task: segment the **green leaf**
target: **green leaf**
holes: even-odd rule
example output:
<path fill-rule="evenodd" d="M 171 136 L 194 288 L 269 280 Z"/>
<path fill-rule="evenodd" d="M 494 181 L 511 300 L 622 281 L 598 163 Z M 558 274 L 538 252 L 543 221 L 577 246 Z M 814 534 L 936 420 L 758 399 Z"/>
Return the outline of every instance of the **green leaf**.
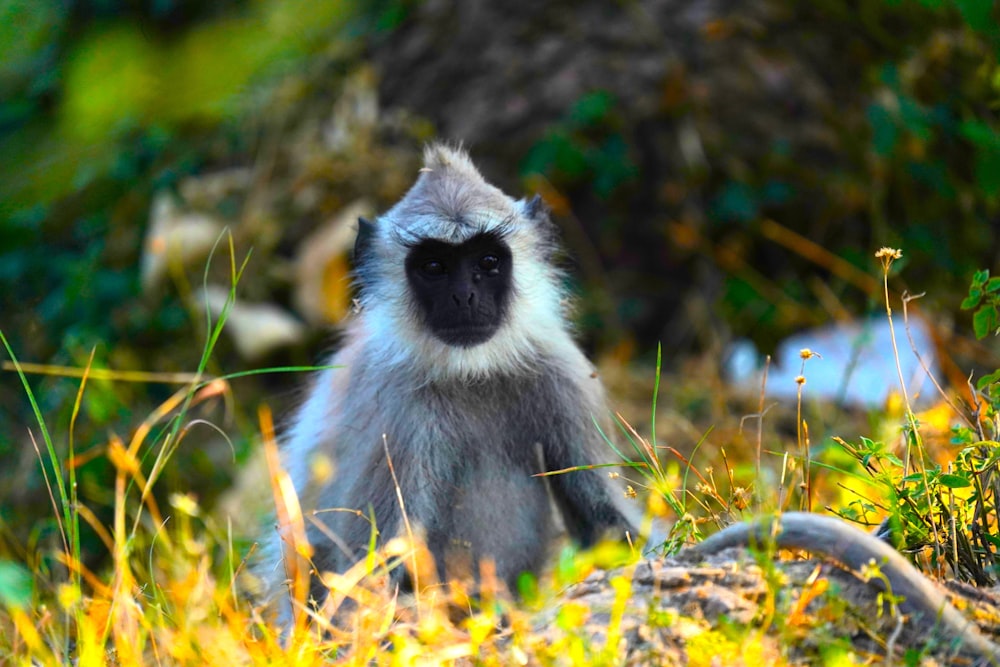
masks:
<path fill-rule="evenodd" d="M 577 580 L 579 576 L 579 565 L 577 561 L 577 550 L 570 546 L 566 546 L 559 552 L 556 565 L 556 570 L 559 580 L 568 582 Z"/>
<path fill-rule="evenodd" d="M 988 386 L 997 382 L 1000 381 L 1000 369 L 984 376 L 978 380 L 976 385 L 978 390 L 982 391 Z"/>
<path fill-rule="evenodd" d="M 995 307 L 990 305 L 981 307 L 973 316 L 973 326 L 977 339 L 983 339 L 988 335 L 995 332 L 1000 324 L 1000 318 Z"/>
<path fill-rule="evenodd" d="M 616 97 L 608 91 L 600 90 L 584 96 L 575 103 L 569 113 L 570 120 L 584 127 L 591 127 L 600 125 L 608 116 L 616 104 Z"/>
<path fill-rule="evenodd" d="M 557 128 L 552 130 L 542 139 L 531 147 L 521 169 L 521 174 L 544 174 L 550 177 L 561 177 L 574 181 L 584 177 L 588 168 L 586 160 L 580 148 L 569 134 Z"/>
<path fill-rule="evenodd" d="M 1000 192 L 1000 134 L 994 128 L 987 124 L 976 120 L 962 122 L 959 128 L 960 134 L 973 144 L 975 151 L 975 160 L 974 165 L 977 185 L 988 194 L 994 195 Z"/>
<path fill-rule="evenodd" d="M 961 123 L 959 127 L 959 133 L 976 146 L 987 149 L 1000 150 L 1000 137 L 994 129 L 988 124 L 975 120 L 969 120 Z"/>
<path fill-rule="evenodd" d="M 985 289 L 986 293 L 990 293 L 1000 291 L 1000 277 L 995 277 L 990 279 L 986 284 Z"/>
<path fill-rule="evenodd" d="M 979 147 L 975 152 L 975 160 L 974 164 L 976 181 L 981 190 L 988 195 L 997 195 L 1000 191 L 1000 150 L 994 147 Z"/>
<path fill-rule="evenodd" d="M 965 476 L 947 473 L 943 473 L 938 478 L 938 482 L 943 486 L 954 489 L 961 488 L 965 488 L 971 486 L 971 484 Z"/>
<path fill-rule="evenodd" d="M 953 434 L 949 444 L 956 445 L 968 445 L 978 440 L 977 434 L 971 429 L 965 426 L 956 425 L 951 428 Z M 982 383 L 983 379 L 980 379 L 979 383 Z M 983 387 L 976 387 L 981 390 Z"/>
<path fill-rule="evenodd" d="M 983 295 L 981 289 L 977 287 L 971 287 L 968 295 L 961 303 L 961 309 L 966 310 L 974 309 L 980 305 Z"/>
<path fill-rule="evenodd" d="M 954 0 L 964 20 L 968 26 L 977 31 L 988 34 L 993 33 L 996 29 L 996 25 L 992 16 L 994 4 L 994 0 Z"/>
<path fill-rule="evenodd" d="M 29 571 L 18 563 L 10 561 L 0 561 L 0 603 L 8 607 L 24 608 L 30 604 L 32 595 L 32 577 Z"/>
<path fill-rule="evenodd" d="M 977 287 L 981 287 L 985 284 L 989 277 L 989 269 L 984 269 L 975 272 L 972 279 L 972 285 Z"/>
<path fill-rule="evenodd" d="M 915 472 L 905 476 L 902 478 L 902 482 L 906 484 L 921 484 L 921 489 L 925 480 L 925 474 L 928 482 L 932 485 L 936 482 L 937 475 L 932 473 L 930 470 L 926 473 L 920 472 Z"/>
<path fill-rule="evenodd" d="M 879 156 L 885 157 L 890 155 L 896 146 L 898 135 L 898 129 L 895 118 L 884 106 L 873 104 L 868 107 L 867 114 L 869 123 L 872 129 L 872 141 L 874 149 Z"/>

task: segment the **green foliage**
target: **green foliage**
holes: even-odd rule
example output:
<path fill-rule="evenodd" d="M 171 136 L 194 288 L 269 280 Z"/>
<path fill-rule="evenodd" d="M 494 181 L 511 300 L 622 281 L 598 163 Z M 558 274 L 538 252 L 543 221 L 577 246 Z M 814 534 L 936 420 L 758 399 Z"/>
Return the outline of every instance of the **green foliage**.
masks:
<path fill-rule="evenodd" d="M 962 256 L 962 250 L 982 247 L 994 216 L 1000 209 L 1000 127 L 992 110 L 1000 97 L 998 57 L 1000 46 L 995 3 L 972 0 L 966 2 L 900 3 L 900 11 L 910 12 L 904 20 L 925 30 L 931 25 L 938 25 L 897 55 L 878 64 L 873 81 L 873 101 L 867 109 L 872 149 L 878 169 L 874 174 L 876 224 L 904 221 L 899 242 L 946 275 L 965 274 L 976 255 Z M 887 5 L 885 20 L 902 19 Z"/>
<path fill-rule="evenodd" d="M 25 607 L 30 603 L 33 593 L 33 578 L 30 572 L 20 563 L 11 561 L 0 560 L 0 604 L 10 607 Z"/>
<path fill-rule="evenodd" d="M 888 529 L 897 547 L 908 553 L 917 553 L 926 548 L 935 562 L 945 563 L 959 578 L 982 585 L 997 581 L 1000 575 L 993 565 L 999 553 L 997 491 L 992 484 L 983 484 L 982 473 L 995 468 L 1000 450 L 995 442 L 980 439 L 967 427 L 956 427 L 954 443 L 966 442 L 948 471 L 938 465 L 920 465 L 916 471 L 909 473 L 898 458 L 886 455 L 884 444 L 876 442 L 857 444 L 840 441 L 846 450 L 863 463 L 880 493 L 889 502 L 857 500 L 840 512 L 845 518 L 866 522 L 874 514 L 888 510 Z"/>
<path fill-rule="evenodd" d="M 947 563 L 957 577 L 980 585 L 995 584 L 1000 578 L 996 563 L 1000 554 L 1000 487 L 994 481 L 1000 458 L 1000 370 L 979 379 L 970 413 L 962 415 L 963 422 L 952 427 L 951 444 L 959 449 L 952 463 L 946 467 L 929 459 L 920 431 L 920 424 L 911 413 L 903 427 L 907 450 L 905 460 L 895 455 L 884 443 L 863 437 L 855 444 L 836 439 L 845 450 L 862 465 L 888 503 L 863 499 L 854 502 L 844 510 L 843 516 L 863 521 L 882 510 L 888 510 L 888 529 L 899 547 L 915 553 L 928 548 L 935 563 Z M 977 338 L 996 330 L 997 309 L 1000 298 L 1000 279 L 989 277 L 989 271 L 981 270 L 974 275 L 969 294 L 962 303 L 962 309 L 976 309 L 973 320 Z"/>
<path fill-rule="evenodd" d="M 622 121 L 617 110 L 618 100 L 606 91 L 596 91 L 581 98 L 568 110 L 563 120 L 550 126 L 545 135 L 529 152 L 521 166 L 521 175 L 541 174 L 561 185 L 588 183 L 601 198 L 609 198 L 620 188 L 634 181 L 637 174 L 629 156 L 629 148 L 621 130 Z"/>
<path fill-rule="evenodd" d="M 1000 331 L 1000 277 L 990 278 L 988 269 L 975 272 L 969 290 L 968 296 L 962 301 L 961 306 L 962 310 L 973 310 L 973 326 L 976 337 L 981 340 L 991 333 L 995 335 Z M 994 382 L 995 378 L 991 375 L 981 379 L 978 389 L 982 389 L 987 383 Z"/>
<path fill-rule="evenodd" d="M 135 142 L 157 134 L 176 138 L 196 126 L 209 127 L 236 120 L 251 106 L 254 87 L 314 52 L 355 17 L 355 7 L 349 3 L 312 3 L 307 5 L 272 2 L 257 3 L 225 17 L 195 23 L 179 34 L 152 32 L 136 21 L 97 22 L 77 28 L 71 38 L 58 30 L 44 31 L 66 21 L 65 11 L 46 3 L 15 3 L 19 19 L 39 29 L 11 42 L 14 73 L 0 80 L 9 84 L 0 116 L 16 120 L 3 133 L 10 135 L 0 146 L 0 196 L 8 210 L 50 204 L 114 173 L 119 157 L 130 153 Z M 42 113 L 42 97 L 54 96 L 58 101 L 51 113 Z M 30 71 L 45 82 L 51 73 L 51 88 L 39 90 L 38 80 L 24 75 Z"/>
<path fill-rule="evenodd" d="M 1000 38 L 1000 29 L 996 21 L 996 4 L 990 0 L 954 0 L 966 24 L 975 30 L 994 39 Z"/>

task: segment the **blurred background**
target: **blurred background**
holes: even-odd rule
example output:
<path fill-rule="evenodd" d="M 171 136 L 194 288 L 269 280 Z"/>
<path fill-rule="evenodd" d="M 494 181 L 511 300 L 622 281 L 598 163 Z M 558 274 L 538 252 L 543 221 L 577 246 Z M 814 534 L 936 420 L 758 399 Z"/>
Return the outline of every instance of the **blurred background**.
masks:
<path fill-rule="evenodd" d="M 488 179 L 512 194 L 541 193 L 562 231 L 578 301 L 578 332 L 628 414 L 648 412 L 658 343 L 676 446 L 690 450 L 707 427 L 736 423 L 747 412 L 729 401 L 760 361 L 796 332 L 838 324 L 851 326 L 884 312 L 879 246 L 902 249 L 889 280 L 892 293 L 927 293 L 909 309 L 921 322 L 942 375 L 960 387 L 969 372 L 996 369 L 995 343 L 975 341 L 970 313 L 959 308 L 976 270 L 997 269 L 1000 198 L 1000 13 L 991 0 L 644 0 L 526 3 L 493 0 L 333 2 L 260 0 L 0 0 L 0 329 L 19 362 L 56 366 L 105 368 L 181 374 L 196 371 L 208 338 L 206 313 L 218 317 L 233 286 L 232 264 L 247 264 L 235 288 L 238 298 L 207 367 L 211 374 L 321 362 L 350 306 L 349 255 L 356 218 L 386 210 L 414 181 L 423 143 L 440 138 L 464 144 Z M 193 492 L 205 507 L 221 503 L 257 449 L 256 407 L 266 402 L 281 419 L 305 380 L 298 372 L 235 379 L 225 401 L 199 407 L 219 428 L 193 428 L 164 473 L 163 491 Z M 0 547 L 12 551 L 50 539 L 56 525 L 33 441 L 39 431 L 24 389 L 9 367 L 0 376 Z M 103 448 L 112 432 L 124 438 L 180 385 L 90 379 L 73 430 L 81 499 L 100 515 L 110 508 L 112 471 Z M 30 384 L 57 449 L 66 449 L 80 380 L 32 373 Z M 735 426 L 712 436 L 720 447 L 739 435 Z"/>

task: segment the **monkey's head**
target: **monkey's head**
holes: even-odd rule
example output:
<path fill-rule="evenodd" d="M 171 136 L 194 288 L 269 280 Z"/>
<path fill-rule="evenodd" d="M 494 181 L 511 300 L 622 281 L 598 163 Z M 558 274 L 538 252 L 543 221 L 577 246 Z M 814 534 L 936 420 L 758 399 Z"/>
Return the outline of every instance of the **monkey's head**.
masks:
<path fill-rule="evenodd" d="M 361 324 L 381 341 L 391 341 L 385 362 L 396 365 L 418 364 L 432 376 L 468 379 L 522 366 L 542 349 L 570 341 L 563 312 L 565 297 L 559 276 L 551 261 L 555 247 L 554 230 L 540 197 L 516 201 L 485 181 L 465 153 L 436 143 L 425 150 L 424 165 L 418 180 L 402 200 L 373 223 L 361 219 L 355 249 L 355 265 L 362 305 Z"/>

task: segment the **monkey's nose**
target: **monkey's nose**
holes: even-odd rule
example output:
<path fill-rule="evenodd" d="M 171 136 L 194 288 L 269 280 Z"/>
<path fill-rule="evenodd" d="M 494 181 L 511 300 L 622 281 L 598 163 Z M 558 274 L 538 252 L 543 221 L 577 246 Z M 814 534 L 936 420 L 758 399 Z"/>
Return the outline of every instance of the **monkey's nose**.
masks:
<path fill-rule="evenodd" d="M 461 308 L 464 304 L 472 308 L 475 304 L 476 300 L 476 296 L 475 292 L 470 292 L 467 297 L 462 297 L 457 294 L 452 293 L 452 298 L 457 307 Z"/>

